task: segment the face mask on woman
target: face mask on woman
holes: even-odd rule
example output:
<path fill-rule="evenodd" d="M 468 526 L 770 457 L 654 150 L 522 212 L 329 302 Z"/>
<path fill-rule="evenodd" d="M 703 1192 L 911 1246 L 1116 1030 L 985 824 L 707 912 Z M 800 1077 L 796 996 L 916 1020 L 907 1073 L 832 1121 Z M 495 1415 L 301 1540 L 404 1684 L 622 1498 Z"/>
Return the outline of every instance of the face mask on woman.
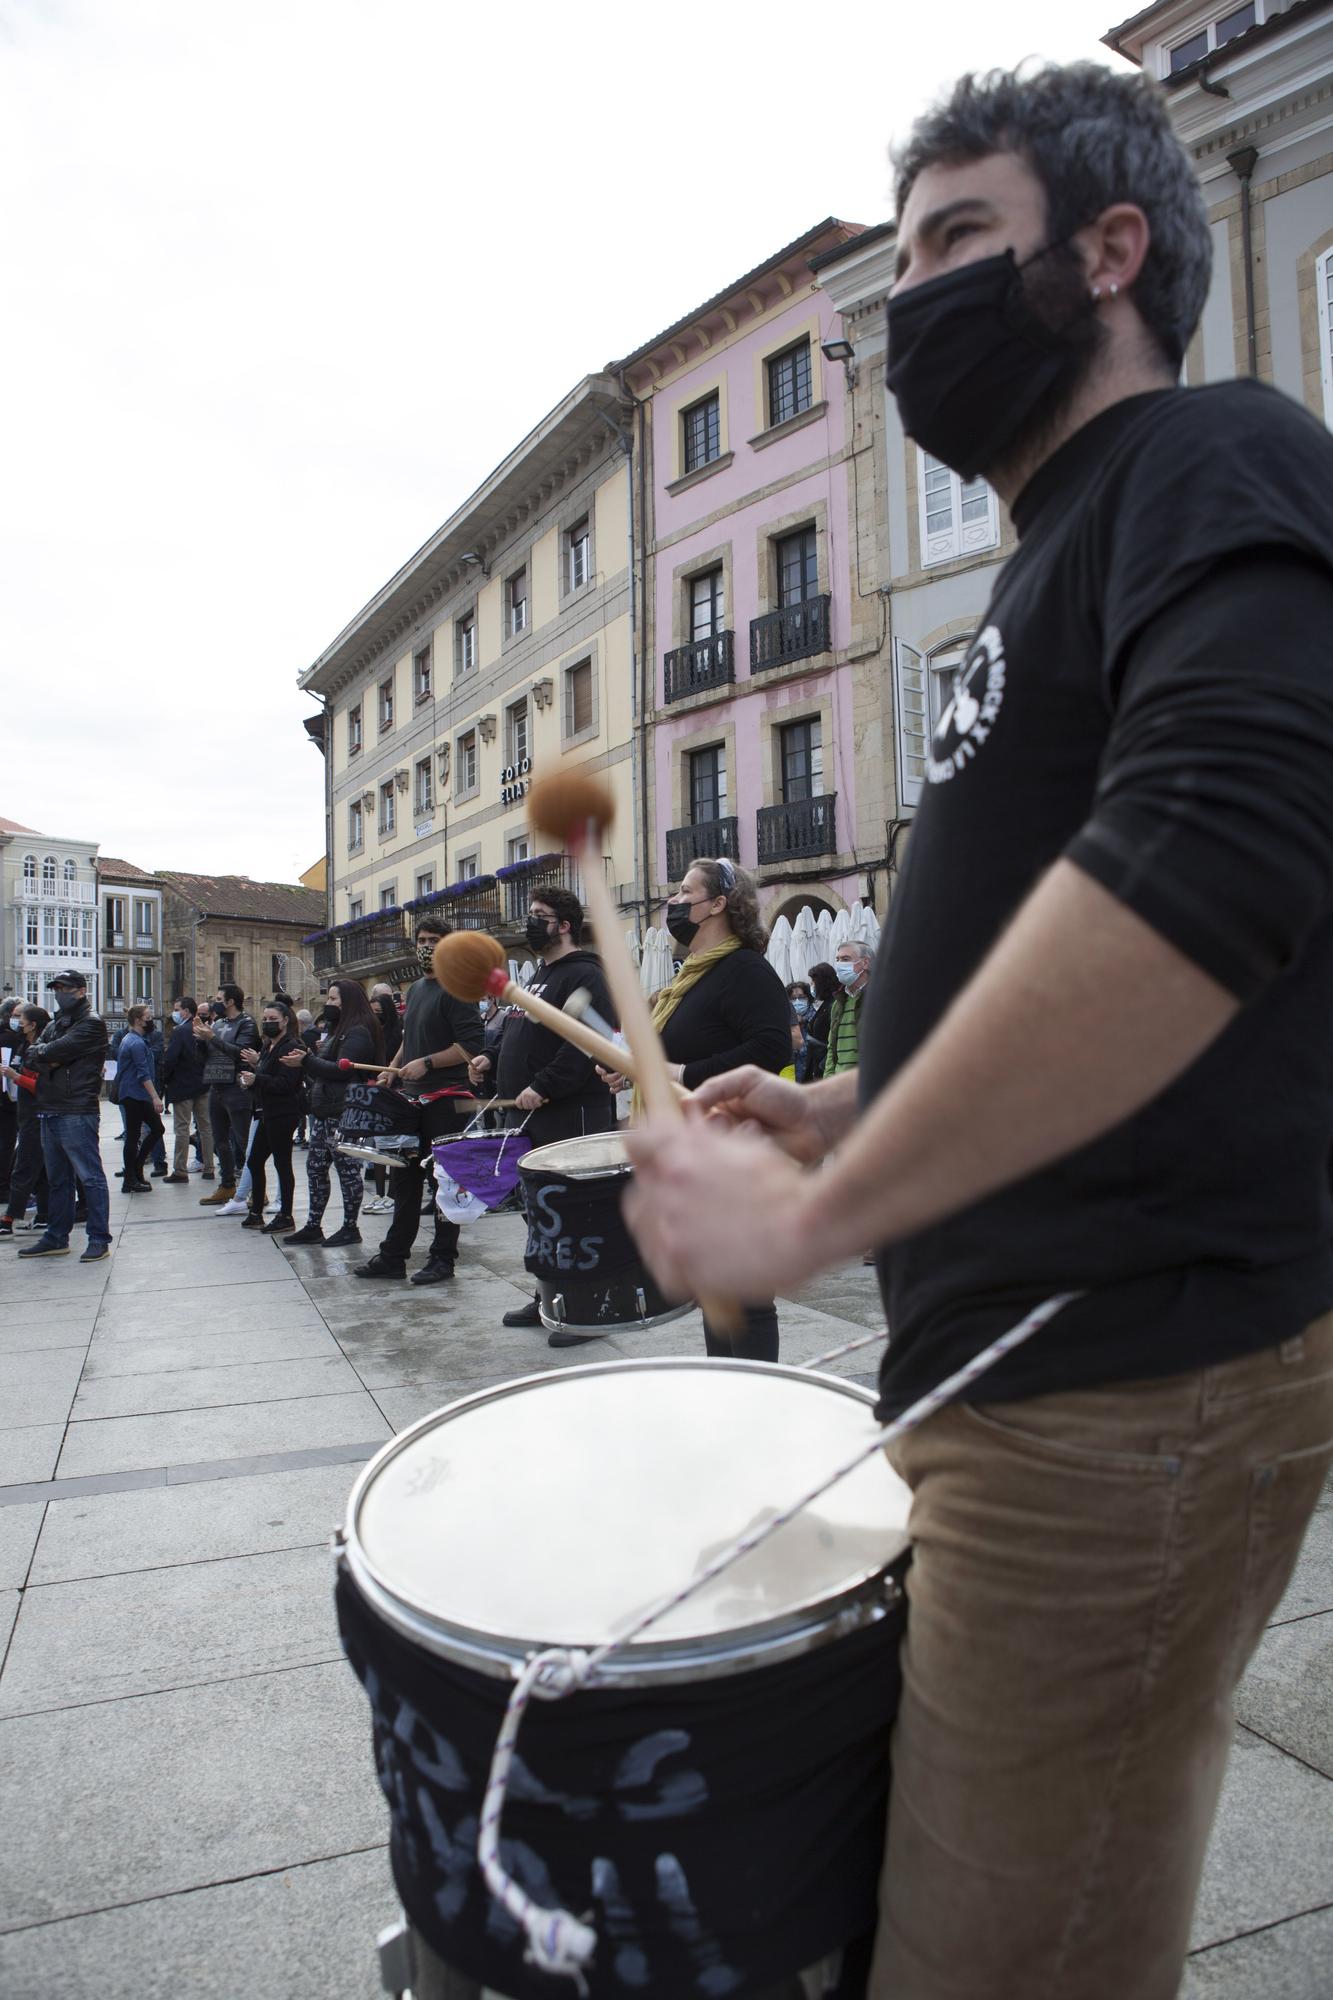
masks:
<path fill-rule="evenodd" d="M 266 1020 L 262 1024 L 262 1033 L 268 1038 L 278 1038 L 283 1032 L 283 1023 Z"/>
<path fill-rule="evenodd" d="M 793 999 L 792 1003 L 793 1009 L 798 1019 L 804 1019 L 809 1010 L 809 1002 L 803 997 Z"/>

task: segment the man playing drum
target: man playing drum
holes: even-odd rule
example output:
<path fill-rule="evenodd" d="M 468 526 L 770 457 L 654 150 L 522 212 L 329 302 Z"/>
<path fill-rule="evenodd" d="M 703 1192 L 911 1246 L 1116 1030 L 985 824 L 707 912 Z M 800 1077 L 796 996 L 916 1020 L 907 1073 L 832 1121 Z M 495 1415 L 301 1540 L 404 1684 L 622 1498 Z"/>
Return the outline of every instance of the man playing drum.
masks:
<path fill-rule="evenodd" d="M 631 1226 L 667 1290 L 772 1295 L 874 1242 L 890 1328 L 879 1412 L 895 1415 L 1050 1293 L 1080 1294 L 1042 1332 L 892 1450 L 913 1494 L 914 1560 L 875 1972 L 874 2000 L 1168 2000 L 1176 1991 L 1232 1726 L 1232 1691 L 1283 1590 L 1333 1454 L 1333 1264 L 1327 1163 L 1333 1127 L 1333 441 L 1296 405 L 1250 380 L 1185 391 L 1176 384 L 1209 285 L 1210 232 L 1197 184 L 1153 85 L 1083 66 L 966 80 L 916 127 L 898 163 L 898 281 L 889 309 L 889 379 L 908 435 L 966 480 L 983 473 L 1011 508 L 1019 538 L 932 738 L 925 791 L 862 1021 L 860 1076 L 799 1089 L 753 1069 L 702 1086 L 690 1123 L 632 1134 Z"/>

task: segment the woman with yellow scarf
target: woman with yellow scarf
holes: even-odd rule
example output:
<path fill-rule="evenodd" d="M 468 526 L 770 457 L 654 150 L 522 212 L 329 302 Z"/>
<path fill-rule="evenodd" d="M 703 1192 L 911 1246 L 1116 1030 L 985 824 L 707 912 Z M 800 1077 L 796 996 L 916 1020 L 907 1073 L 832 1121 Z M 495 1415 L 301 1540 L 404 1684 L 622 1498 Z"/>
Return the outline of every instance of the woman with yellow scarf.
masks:
<path fill-rule="evenodd" d="M 768 936 L 759 919 L 757 889 L 751 874 L 725 858 L 700 858 L 691 867 L 665 908 L 665 925 L 685 954 L 673 982 L 656 995 L 652 1013 L 672 1075 L 690 1089 L 714 1076 L 750 1063 L 777 1073 L 791 1060 L 791 1007 L 780 977 L 763 956 Z M 774 1301 L 746 1304 L 744 1331 L 731 1338 L 705 1325 L 706 1352 L 720 1357 L 777 1360 L 778 1320 Z"/>

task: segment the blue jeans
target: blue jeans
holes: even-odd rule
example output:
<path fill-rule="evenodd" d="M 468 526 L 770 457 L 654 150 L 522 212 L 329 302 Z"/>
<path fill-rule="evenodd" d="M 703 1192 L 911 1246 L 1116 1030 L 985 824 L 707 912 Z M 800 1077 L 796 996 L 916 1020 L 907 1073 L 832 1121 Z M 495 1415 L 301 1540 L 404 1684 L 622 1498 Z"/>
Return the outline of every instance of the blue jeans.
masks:
<path fill-rule="evenodd" d="M 48 1224 L 43 1242 L 62 1249 L 68 1245 L 75 1210 L 76 1180 L 83 1187 L 86 1208 L 88 1245 L 94 1246 L 110 1244 L 108 1188 L 99 1151 L 99 1120 L 96 1114 L 46 1114 L 39 1114 L 43 1153 L 49 1184 Z"/>

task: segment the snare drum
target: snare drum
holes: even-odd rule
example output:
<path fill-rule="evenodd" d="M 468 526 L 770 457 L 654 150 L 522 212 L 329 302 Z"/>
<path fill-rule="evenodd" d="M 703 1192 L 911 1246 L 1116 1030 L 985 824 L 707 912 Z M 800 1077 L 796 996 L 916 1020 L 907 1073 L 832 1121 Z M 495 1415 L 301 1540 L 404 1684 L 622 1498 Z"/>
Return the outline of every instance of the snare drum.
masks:
<path fill-rule="evenodd" d="M 623 1138 L 614 1132 L 558 1141 L 526 1153 L 519 1162 L 529 1226 L 525 1268 L 537 1281 L 542 1324 L 548 1329 L 595 1336 L 614 1333 L 618 1328 L 647 1329 L 672 1321 L 693 1310 L 693 1302 L 670 1302 L 656 1285 L 621 1217 L 621 1200 L 632 1173 Z"/>
<path fill-rule="evenodd" d="M 336 1151 L 381 1166 L 417 1165 L 437 1135 L 455 1128 L 458 1098 L 453 1092 L 438 1092 L 429 1097 L 413 1097 L 402 1091 L 357 1079 L 348 1083 L 340 1118 Z"/>
<path fill-rule="evenodd" d="M 772 1364 L 689 1359 L 608 1363 L 514 1381 L 452 1404 L 390 1442 L 358 1478 L 339 1545 L 338 1609 L 345 1650 L 371 1702 L 377 1771 L 390 1808 L 393 1875 L 411 1924 L 446 1967 L 516 2000 L 556 2000 L 569 1989 L 526 1963 L 518 1926 L 487 1891 L 476 1860 L 478 1814 L 514 1669 L 536 1648 L 595 1646 L 614 1637 L 644 1605 L 687 1582 L 719 1547 L 802 1492 L 874 1435 L 873 1396 L 843 1381 Z M 502 1822 L 501 1859 L 536 1902 L 588 1914 L 599 1940 L 588 1978 L 590 1996 L 760 1994 L 873 1931 L 887 1800 L 889 1735 L 897 1700 L 909 1494 L 880 1454 L 606 1664 L 603 1683 L 526 1710 Z"/>

